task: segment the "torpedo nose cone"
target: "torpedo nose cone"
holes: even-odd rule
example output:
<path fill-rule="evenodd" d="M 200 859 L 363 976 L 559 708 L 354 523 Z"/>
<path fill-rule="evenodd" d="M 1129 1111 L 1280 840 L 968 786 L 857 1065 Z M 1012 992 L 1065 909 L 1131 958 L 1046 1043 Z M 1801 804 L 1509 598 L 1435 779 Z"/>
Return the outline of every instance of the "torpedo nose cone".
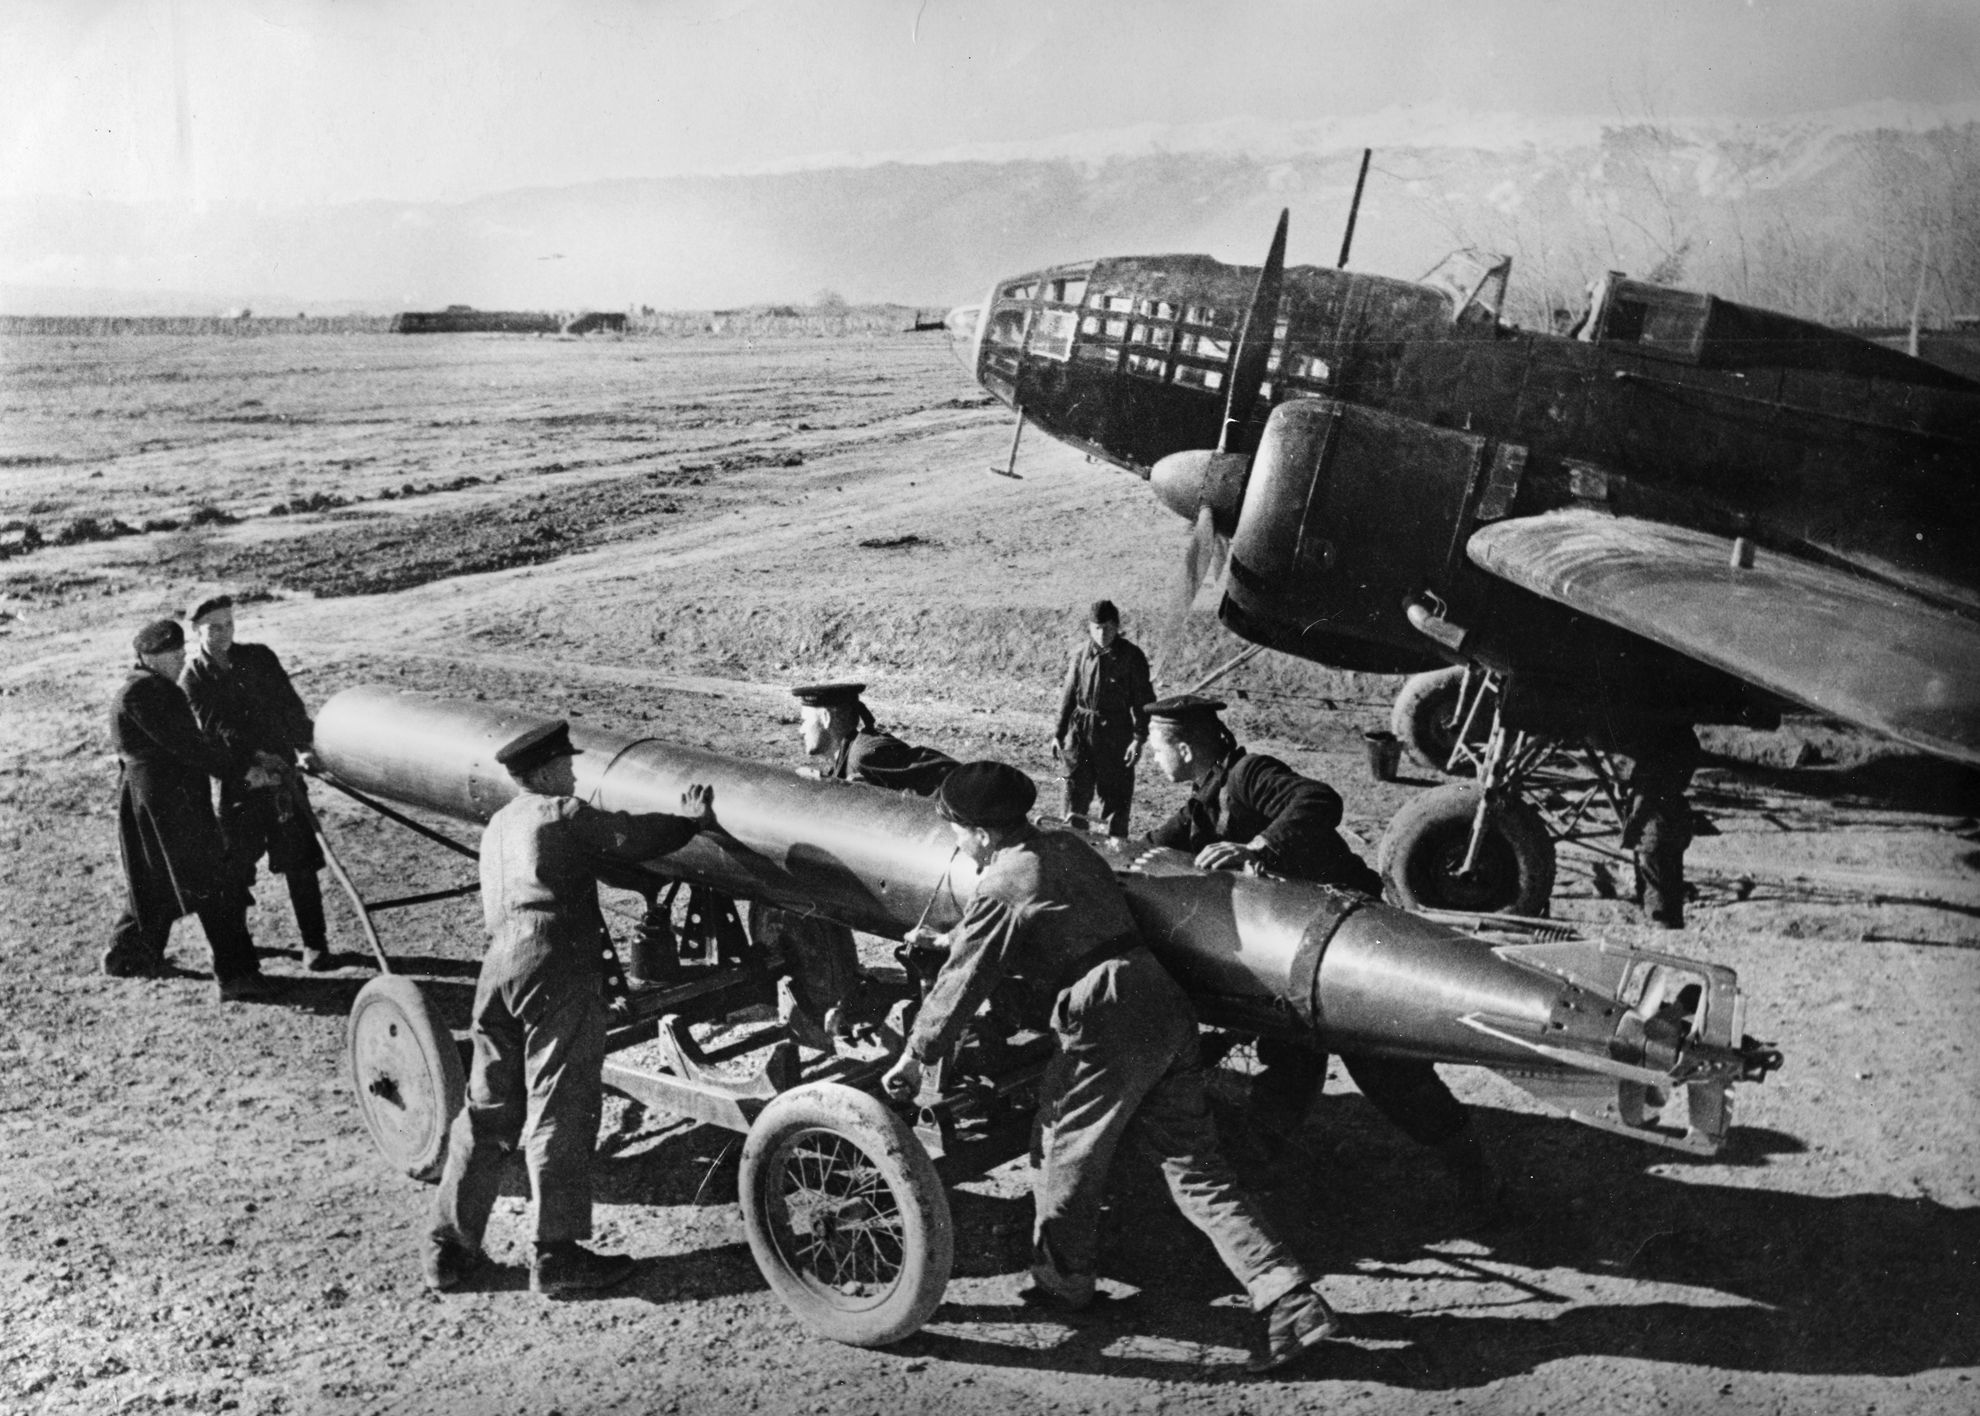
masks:
<path fill-rule="evenodd" d="M 1194 450 L 1164 456 L 1150 469 L 1149 482 L 1160 502 L 1185 520 L 1194 522 L 1202 509 L 1209 509 L 1216 529 L 1227 537 L 1234 534 L 1250 462 L 1250 455 Z"/>

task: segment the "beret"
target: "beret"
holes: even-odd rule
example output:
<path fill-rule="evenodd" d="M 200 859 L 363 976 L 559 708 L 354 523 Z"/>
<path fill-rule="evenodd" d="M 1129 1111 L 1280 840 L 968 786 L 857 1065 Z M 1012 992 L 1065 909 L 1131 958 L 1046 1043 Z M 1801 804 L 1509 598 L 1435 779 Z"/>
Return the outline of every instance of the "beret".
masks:
<path fill-rule="evenodd" d="M 837 682 L 802 685 L 794 687 L 791 691 L 805 707 L 829 707 L 851 704 L 859 701 L 866 686 L 864 683 Z"/>
<path fill-rule="evenodd" d="M 568 721 L 560 719 L 531 726 L 496 750 L 495 761 L 514 775 L 520 775 L 560 756 L 576 755 L 577 750 L 568 738 Z"/>
<path fill-rule="evenodd" d="M 947 820 L 965 827 L 994 827 L 1021 823 L 1035 802 L 1038 790 L 1030 777 L 1015 767 L 997 761 L 981 760 L 959 765 L 945 778 L 937 794 L 938 812 Z"/>
<path fill-rule="evenodd" d="M 1227 707 L 1225 701 L 1194 694 L 1182 694 L 1156 700 L 1144 707 L 1151 719 L 1169 720 L 1173 722 L 1196 721 L 1212 718 Z"/>
<path fill-rule="evenodd" d="M 185 638 L 181 625 L 176 620 L 162 619 L 148 624 L 136 634 L 132 642 L 135 652 L 140 655 L 164 652 L 184 646 Z"/>
<path fill-rule="evenodd" d="M 203 592 L 190 603 L 186 616 L 187 623 L 194 623 L 207 614 L 234 606 L 234 601 L 229 593 Z"/>
<path fill-rule="evenodd" d="M 1119 623 L 1119 613 L 1112 600 L 1102 599 L 1093 602 L 1089 615 L 1089 622 L 1094 624 Z"/>

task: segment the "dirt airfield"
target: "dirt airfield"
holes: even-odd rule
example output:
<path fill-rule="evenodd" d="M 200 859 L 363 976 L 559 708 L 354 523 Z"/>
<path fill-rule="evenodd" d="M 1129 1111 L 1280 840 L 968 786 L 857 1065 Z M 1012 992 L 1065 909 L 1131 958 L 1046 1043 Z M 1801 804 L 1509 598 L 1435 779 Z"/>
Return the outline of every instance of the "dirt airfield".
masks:
<path fill-rule="evenodd" d="M 1733 1144 L 1705 1164 L 1553 1119 L 1492 1074 L 1447 1069 L 1537 1220 L 1487 1237 L 1455 1228 L 1438 1175 L 1338 1075 L 1295 1143 L 1301 1164 L 1266 1200 L 1361 1335 L 1278 1380 L 1243 1374 L 1250 1324 L 1230 1281 L 1139 1160 L 1122 1166 L 1108 1223 L 1103 1280 L 1130 1300 L 1118 1316 L 1072 1325 L 1017 1305 L 1030 1213 L 1021 1167 L 955 1189 L 957 1274 L 933 1323 L 896 1349 L 865 1352 L 809 1337 L 770 1294 L 749 1256 L 735 1203 L 736 1137 L 609 1103 L 599 1169 L 600 1241 L 644 1260 L 628 1287 L 595 1301 L 548 1304 L 525 1291 L 521 1175 L 512 1176 L 489 1239 L 505 1266 L 484 1290 L 441 1298 L 423 1289 L 415 1258 L 429 1193 L 373 1154 L 345 1079 L 344 1016 L 370 970 L 349 908 L 331 903 L 337 974 L 301 975 L 284 892 L 264 877 L 251 925 L 284 995 L 270 1006 L 216 1004 L 193 920 L 174 937 L 175 979 L 106 980 L 96 966 L 121 894 L 106 713 L 136 627 L 216 581 L 242 598 L 241 637 L 274 645 L 311 703 L 366 681 L 518 703 L 759 760 L 797 763 L 792 681 L 860 677 L 884 723 L 960 756 L 1002 755 L 1045 779 L 1056 676 L 1090 599 L 1110 594 L 1172 691 L 1238 650 L 1207 612 L 1170 614 L 1181 529 L 1134 480 L 1027 438 L 1016 481 L 995 477 L 1011 428 L 931 335 L 773 341 L 343 337 L 45 338 L 0 343 L 0 522 L 174 527 L 37 549 L 0 563 L 0 1408 L 52 1412 L 1103 1412 L 1951 1412 L 1980 1410 L 1979 835 L 1973 778 L 1810 724 L 1776 736 L 1720 734 L 1698 798 L 1724 833 L 1695 847 L 1692 928 L 1654 943 L 1736 967 L 1749 999 L 1748 1030 L 1786 1051 L 1783 1071 L 1740 1092 Z M 1360 730 L 1384 723 L 1392 684 L 1264 658 L 1227 680 L 1240 735 L 1336 783 L 1367 843 L 1428 774 L 1377 787 L 1361 765 Z M 473 901 L 384 916 L 386 944 L 453 1022 L 463 1021 L 481 941 Z M 461 865 L 319 787 L 319 811 L 360 880 L 378 896 L 461 884 Z M 1652 943 L 1568 858 L 1554 910 L 1592 932 Z M 1144 771 L 1135 819 L 1149 824 L 1182 795 Z"/>

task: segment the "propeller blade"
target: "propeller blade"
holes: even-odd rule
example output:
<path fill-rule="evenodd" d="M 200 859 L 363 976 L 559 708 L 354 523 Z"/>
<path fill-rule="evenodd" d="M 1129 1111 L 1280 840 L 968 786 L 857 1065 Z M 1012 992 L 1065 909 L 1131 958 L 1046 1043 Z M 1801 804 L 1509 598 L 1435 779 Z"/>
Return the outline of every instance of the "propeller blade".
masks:
<path fill-rule="evenodd" d="M 1179 615 L 1189 612 L 1204 586 L 1221 582 L 1227 562 L 1229 541 L 1217 527 L 1212 508 L 1203 506 L 1187 532 L 1175 611 Z"/>
<path fill-rule="evenodd" d="M 1232 440 L 1248 420 L 1265 378 L 1275 334 L 1283 280 L 1289 209 L 1282 210 L 1265 263 L 1260 273 L 1240 331 L 1217 450 L 1221 452 L 1232 451 Z"/>

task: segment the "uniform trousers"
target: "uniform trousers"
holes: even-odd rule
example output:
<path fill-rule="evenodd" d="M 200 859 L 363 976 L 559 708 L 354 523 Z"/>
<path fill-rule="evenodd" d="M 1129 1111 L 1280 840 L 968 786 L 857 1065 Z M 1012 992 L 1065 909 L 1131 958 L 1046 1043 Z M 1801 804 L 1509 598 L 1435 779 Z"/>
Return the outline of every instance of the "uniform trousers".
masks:
<path fill-rule="evenodd" d="M 505 976 L 495 946 L 477 988 L 472 1031 L 473 1057 L 465 1106 L 452 1124 L 443 1172 L 433 1211 L 432 1235 L 478 1250 L 500 1186 L 503 1157 L 521 1146 L 535 1202 L 535 1243 L 541 1245 L 588 1238 L 592 1231 L 592 1165 L 601 1115 L 607 1012 L 596 976 L 544 965 L 517 977 Z"/>
<path fill-rule="evenodd" d="M 1654 807 L 1646 810 L 1631 823 L 1634 837 L 1635 893 L 1649 919 L 1674 928 L 1683 926 L 1685 896 L 1684 857 L 1692 836 L 1689 807 L 1681 802 L 1673 807 Z"/>
<path fill-rule="evenodd" d="M 1367 1100 L 1414 1142 L 1435 1148 L 1455 1139 L 1468 1126 L 1468 1115 L 1428 1061 L 1365 1055 L 1341 1055 L 1343 1066 Z M 1261 1038 L 1257 1051 L 1263 1069 L 1253 1083 L 1249 1106 L 1254 1122 L 1267 1130 L 1287 1135 L 1298 1128 L 1325 1082 L 1328 1054 L 1297 1044 Z"/>
<path fill-rule="evenodd" d="M 321 952 L 327 948 L 327 928 L 318 872 L 323 863 L 305 805 L 291 805 L 284 797 L 289 788 L 246 791 L 234 800 L 223 801 L 220 817 L 221 833 L 248 886 L 253 883 L 256 861 L 266 854 L 269 871 L 284 877 L 304 950 Z"/>
<path fill-rule="evenodd" d="M 1133 738 L 1098 735 L 1090 741 L 1075 738 L 1067 754 L 1065 783 L 1067 815 L 1084 818 L 1097 793 L 1098 813 L 1110 836 L 1125 836 L 1128 832 L 1135 781 L 1135 768 L 1124 760 Z"/>
<path fill-rule="evenodd" d="M 1096 1266 L 1099 1220 L 1112 1161 L 1121 1140 L 1132 1131 L 1138 1144 L 1158 1162 L 1177 1206 L 1211 1241 L 1220 1258 L 1243 1285 L 1259 1311 L 1309 1278 L 1305 1270 L 1270 1228 L 1222 1155 L 1207 1102 L 1193 1013 L 1180 987 L 1144 947 L 1096 966 L 1058 996 L 1052 1016 L 1059 1047 L 1042 1087 L 1042 1162 L 1034 1186 L 1036 1216 L 1034 1270 L 1056 1290 L 1079 1297 L 1090 1293 Z"/>

